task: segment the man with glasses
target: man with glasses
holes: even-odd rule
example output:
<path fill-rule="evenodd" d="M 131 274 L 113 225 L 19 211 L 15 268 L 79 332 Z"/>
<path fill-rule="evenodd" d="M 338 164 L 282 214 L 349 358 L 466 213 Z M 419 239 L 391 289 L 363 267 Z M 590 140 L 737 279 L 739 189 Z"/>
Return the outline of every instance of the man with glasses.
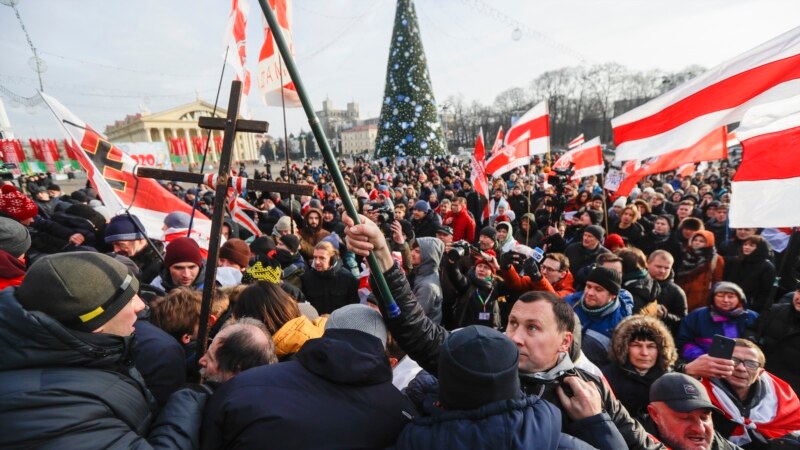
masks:
<path fill-rule="evenodd" d="M 800 432 L 800 401 L 788 383 L 764 370 L 765 356 L 757 345 L 748 340 L 737 338 L 732 358 L 734 369 L 732 374 L 721 378 L 704 379 L 703 383 L 713 404 L 723 412 L 725 419 L 715 417 L 715 427 L 733 443 L 750 448 L 769 448 L 770 441 L 779 438 L 785 438 L 796 443 Z"/>

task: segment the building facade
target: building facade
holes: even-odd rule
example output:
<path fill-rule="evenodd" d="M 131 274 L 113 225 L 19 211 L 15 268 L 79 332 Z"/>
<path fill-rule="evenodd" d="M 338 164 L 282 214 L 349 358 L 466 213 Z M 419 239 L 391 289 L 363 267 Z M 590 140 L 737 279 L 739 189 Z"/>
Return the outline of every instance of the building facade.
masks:
<path fill-rule="evenodd" d="M 370 153 L 374 153 L 375 147 L 375 142 L 378 132 L 377 125 L 373 124 L 361 125 L 341 130 L 340 134 L 341 140 L 341 151 L 342 155 L 347 155 L 358 154 L 366 152 Z"/>
<path fill-rule="evenodd" d="M 168 142 L 173 138 L 184 138 L 190 147 L 192 137 L 206 137 L 209 130 L 204 130 L 198 127 L 198 119 L 204 116 L 211 117 L 214 110 L 213 105 L 198 98 L 196 101 L 164 111 L 155 113 L 144 111 L 131 115 L 106 127 L 105 134 L 111 142 Z M 259 150 L 253 133 L 237 133 L 234 148 L 233 161 L 254 161 L 258 159 Z M 217 107 L 216 117 L 225 117 L 227 113 L 225 109 Z M 213 130 L 212 136 L 223 136 L 223 130 Z"/>

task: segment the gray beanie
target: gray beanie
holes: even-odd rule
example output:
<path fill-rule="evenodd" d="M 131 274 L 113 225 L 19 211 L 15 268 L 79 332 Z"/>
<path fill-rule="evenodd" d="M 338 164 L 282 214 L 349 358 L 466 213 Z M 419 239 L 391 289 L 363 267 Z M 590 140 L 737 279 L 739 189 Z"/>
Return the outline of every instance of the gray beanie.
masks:
<path fill-rule="evenodd" d="M 17 221 L 6 217 L 0 217 L 0 250 L 4 251 L 14 257 L 19 257 L 28 251 L 31 245 L 31 239 L 30 234 L 26 227 Z"/>
<path fill-rule="evenodd" d="M 743 306 L 747 307 L 747 298 L 743 290 L 740 286 L 735 283 L 726 281 L 722 281 L 717 283 L 713 286 L 712 303 L 713 301 L 713 294 L 720 292 L 727 292 L 736 294 L 739 298 Z"/>
<path fill-rule="evenodd" d="M 28 311 L 39 311 L 52 317 L 71 329 L 88 332 L 92 332 L 106 323 L 120 312 L 138 291 L 139 283 L 135 277 L 131 276 L 124 264 L 107 255 L 91 252 L 71 252 L 49 255 L 37 260 L 28 270 L 21 284 L 16 291 L 16 296 L 21 305 Z"/>
<path fill-rule="evenodd" d="M 189 214 L 182 211 L 175 211 L 170 213 L 166 216 L 164 220 L 164 224 L 169 228 L 177 229 L 184 228 L 188 228 L 191 218 Z"/>
<path fill-rule="evenodd" d="M 604 236 L 605 232 L 603 228 L 597 225 L 592 225 L 585 227 L 584 232 L 585 233 L 589 233 L 592 235 L 598 240 L 602 242 L 604 240 Z"/>
<path fill-rule="evenodd" d="M 350 304 L 335 310 L 329 317 L 325 325 L 325 329 L 350 329 L 364 332 L 379 339 L 385 349 L 387 341 L 387 329 L 380 314 L 369 306 L 361 304 Z"/>

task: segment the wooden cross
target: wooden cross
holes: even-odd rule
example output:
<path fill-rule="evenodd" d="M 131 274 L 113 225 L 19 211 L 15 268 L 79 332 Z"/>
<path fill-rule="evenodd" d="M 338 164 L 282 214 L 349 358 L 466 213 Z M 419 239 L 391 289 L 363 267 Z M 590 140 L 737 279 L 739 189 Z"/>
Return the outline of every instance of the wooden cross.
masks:
<path fill-rule="evenodd" d="M 216 270 L 226 198 L 232 180 L 230 174 L 231 157 L 237 131 L 264 133 L 268 128 L 268 122 L 238 119 L 242 85 L 241 81 L 233 80 L 226 118 L 201 117 L 198 123 L 201 128 L 207 129 L 224 130 L 223 145 L 219 162 L 218 173 L 213 207 L 211 231 L 204 281 L 200 323 L 197 342 L 197 358 L 203 355 L 206 350 L 211 299 L 216 283 Z M 137 175 L 143 177 L 178 181 L 201 185 L 206 179 L 206 175 L 142 167 L 137 169 Z M 312 195 L 314 186 L 282 183 L 260 180 L 248 180 L 247 186 L 256 190 L 301 195 Z"/>

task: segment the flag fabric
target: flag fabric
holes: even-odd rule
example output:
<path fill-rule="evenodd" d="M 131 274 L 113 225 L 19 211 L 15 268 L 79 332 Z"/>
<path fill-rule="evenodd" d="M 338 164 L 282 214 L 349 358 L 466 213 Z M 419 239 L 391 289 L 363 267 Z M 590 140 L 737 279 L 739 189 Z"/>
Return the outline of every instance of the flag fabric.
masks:
<path fill-rule="evenodd" d="M 494 156 L 503 146 L 503 127 L 501 126 L 498 131 L 496 138 L 490 151 L 490 155 L 488 156 Z M 482 134 L 482 129 L 481 131 L 481 136 Z"/>
<path fill-rule="evenodd" d="M 547 101 L 545 100 L 536 105 L 519 118 L 508 130 L 505 137 L 505 146 L 522 145 L 527 152 L 528 156 L 532 156 L 546 153 L 550 151 L 550 145 L 549 114 Z"/>
<path fill-rule="evenodd" d="M 718 66 L 643 105 L 612 119 L 617 160 L 644 159 L 688 147 L 715 129 L 741 120 L 749 108 L 800 94 L 800 26 Z"/>
<path fill-rule="evenodd" d="M 246 33 L 247 17 L 249 13 L 249 0 L 232 0 L 232 7 L 224 37 L 224 43 L 227 48 L 226 57 L 226 62 L 231 65 L 234 70 L 236 80 L 242 81 L 242 98 L 240 104 L 239 115 L 244 118 L 250 118 L 249 108 L 247 106 L 247 98 L 249 94 L 251 85 L 251 75 L 250 71 L 246 69 Z"/>
<path fill-rule="evenodd" d="M 732 181 L 731 187 L 732 193 L 730 213 L 731 227 L 790 227 L 800 225 L 800 210 L 793 207 L 800 196 L 800 95 L 787 99 L 752 108 L 742 120 L 736 134 L 742 145 L 742 161 Z"/>
<path fill-rule="evenodd" d="M 483 212 L 483 218 L 487 219 L 489 216 L 488 201 L 489 197 L 488 186 L 488 180 L 486 175 L 485 160 L 485 149 L 482 128 L 481 128 L 476 140 L 475 148 L 471 163 L 471 182 L 477 194 L 483 195 L 487 202 Z"/>
<path fill-rule="evenodd" d="M 526 165 L 530 163 L 531 159 L 528 148 L 527 142 L 521 142 L 514 145 L 507 145 L 503 147 L 487 161 L 485 167 L 486 173 L 495 177 L 499 177 L 508 172 L 518 167 Z"/>
<path fill-rule="evenodd" d="M 17 176 L 21 175 L 20 164 L 25 160 L 25 156 L 20 139 L 2 139 L 0 142 L 0 160 L 6 163 L 14 164 L 15 168 L 11 169 L 13 174 Z"/>
<path fill-rule="evenodd" d="M 116 215 L 130 207 L 130 212 L 141 220 L 149 236 L 156 238 L 161 238 L 163 221 L 167 214 L 176 211 L 181 211 L 191 214 L 192 207 L 162 187 L 156 180 L 142 177 L 134 177 L 132 170 L 136 164 L 135 160 L 108 141 L 73 114 L 54 98 L 40 92 L 41 96 L 53 113 L 68 139 L 81 149 L 74 154 L 88 175 L 90 182 L 99 194 L 106 207 Z M 210 236 L 211 221 L 201 213 L 195 212 L 194 226 L 202 235 Z"/>
<path fill-rule="evenodd" d="M 573 168 L 574 172 L 573 179 L 578 179 L 597 174 L 603 173 L 604 164 L 599 136 L 580 146 L 567 152 L 558 159 L 553 165 L 553 169 L 568 169 L 570 164 L 574 164 Z"/>
<path fill-rule="evenodd" d="M 794 228 L 788 227 L 781 227 L 779 228 L 766 228 L 762 230 L 761 235 L 770 245 L 770 246 L 775 252 L 782 253 L 788 246 Z"/>
<path fill-rule="evenodd" d="M 273 37 L 273 31 L 264 19 L 264 32 L 265 38 L 259 56 L 257 83 L 263 99 L 268 106 L 281 106 L 281 75 L 283 83 L 283 94 L 286 107 L 302 107 L 297 91 L 278 50 Z M 274 10 L 280 30 L 289 47 L 289 51 L 293 54 L 293 39 L 291 29 L 291 0 L 269 0 L 270 7 Z"/>
<path fill-rule="evenodd" d="M 585 143 L 585 138 L 583 133 L 581 133 L 581 134 L 568 143 L 567 148 L 570 150 L 576 148 Z"/>
<path fill-rule="evenodd" d="M 628 196 L 638 182 L 646 176 L 678 169 L 680 171 L 688 171 L 690 165 L 692 173 L 694 169 L 694 163 L 723 159 L 727 157 L 727 132 L 725 127 L 720 127 L 704 137 L 698 142 L 688 148 L 674 151 L 650 159 L 641 164 L 638 169 L 628 174 L 615 193 L 616 196 Z M 623 167 L 624 168 L 632 162 L 628 161 Z"/>

